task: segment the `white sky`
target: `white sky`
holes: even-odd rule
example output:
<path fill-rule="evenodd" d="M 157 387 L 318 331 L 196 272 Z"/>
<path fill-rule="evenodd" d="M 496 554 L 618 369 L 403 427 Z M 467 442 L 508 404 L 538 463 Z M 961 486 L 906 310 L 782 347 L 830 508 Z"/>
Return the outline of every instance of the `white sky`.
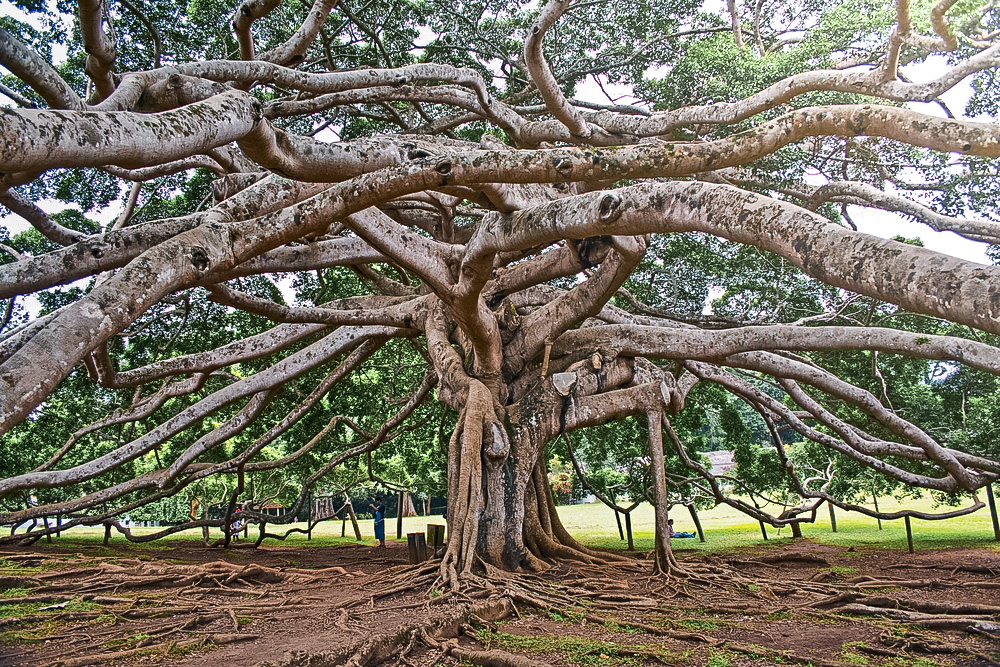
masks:
<path fill-rule="evenodd" d="M 985 253 L 987 244 L 966 239 L 951 232 L 938 232 L 925 225 L 906 218 L 900 214 L 872 208 L 849 206 L 848 213 L 861 232 L 884 238 L 900 235 L 910 238 L 919 237 L 928 248 L 973 262 L 991 264 Z M 598 103 L 608 103 L 608 98 L 601 88 L 622 105 L 634 103 L 631 87 L 603 82 L 601 87 L 593 79 L 589 78 L 576 87 L 575 95 L 578 99 Z M 942 75 L 948 66 L 943 57 L 933 56 L 925 62 L 900 68 L 910 82 L 921 83 L 935 79 Z M 957 117 L 962 115 L 972 93 L 971 76 L 940 97 Z M 922 113 L 942 117 L 946 116 L 942 108 L 935 103 L 911 103 L 909 107 Z M 812 184 L 823 184 L 821 179 Z"/>

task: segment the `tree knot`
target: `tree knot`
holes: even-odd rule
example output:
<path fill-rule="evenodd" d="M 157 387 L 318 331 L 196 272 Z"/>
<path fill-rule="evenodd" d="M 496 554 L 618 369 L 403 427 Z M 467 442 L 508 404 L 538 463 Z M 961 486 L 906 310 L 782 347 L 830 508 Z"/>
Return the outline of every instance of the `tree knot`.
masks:
<path fill-rule="evenodd" d="M 609 224 L 615 221 L 621 215 L 622 207 L 622 199 L 615 193 L 607 193 L 599 200 L 597 208 L 597 219 L 604 224 Z"/>
<path fill-rule="evenodd" d="M 200 272 L 204 272 L 208 269 L 210 262 L 208 255 L 205 249 L 200 247 L 192 247 L 190 255 L 190 261 L 195 269 Z"/>

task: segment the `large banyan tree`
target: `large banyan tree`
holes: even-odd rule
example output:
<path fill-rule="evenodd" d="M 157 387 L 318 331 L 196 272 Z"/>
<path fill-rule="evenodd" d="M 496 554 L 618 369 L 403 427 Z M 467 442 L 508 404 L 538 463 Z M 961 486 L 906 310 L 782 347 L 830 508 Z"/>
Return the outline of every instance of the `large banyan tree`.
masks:
<path fill-rule="evenodd" d="M 698 386 L 721 386 L 761 417 L 781 458 L 789 433 L 863 469 L 913 487 L 972 496 L 1000 475 L 990 452 L 949 442 L 893 408 L 885 391 L 862 385 L 822 362 L 858 350 L 874 357 L 871 376 L 887 384 L 879 365 L 898 354 L 1000 375 L 1000 269 L 855 231 L 855 207 L 882 209 L 986 244 L 1000 241 L 995 195 L 1000 129 L 993 121 L 1000 21 L 992 1 L 883 6 L 875 2 L 728 3 L 728 12 L 681 0 L 516 2 L 315 0 L 312 6 L 263 0 L 240 4 L 80 0 L 69 16 L 28 1 L 1 25 L 0 203 L 31 228 L 4 239 L 0 291 L 6 305 L 0 350 L 1 522 L 10 525 L 59 514 L 73 524 L 99 524 L 214 478 L 229 479 L 224 516 L 201 516 L 156 535 L 192 526 L 228 527 L 250 474 L 296 469 L 305 493 L 341 462 L 388 449 L 421 424 L 433 424 L 424 446 L 446 448 L 450 538 L 440 573 L 452 585 L 485 570 L 543 566 L 543 559 L 606 557 L 575 542 L 560 525 L 546 477 L 546 444 L 574 431 L 632 417 L 648 425 L 649 494 L 657 509 L 657 566 L 670 570 L 665 455 L 686 465 L 692 484 L 774 526 L 791 522 L 823 500 L 853 507 L 783 457 L 784 472 L 805 504 L 775 517 L 734 494 L 704 466 L 674 423 Z M 967 109 L 950 108 L 940 97 L 960 84 L 971 91 Z M 365 389 L 368 397 L 333 414 L 331 397 Z M 628 91 L 628 100 L 580 93 L 578 89 Z M 358 414 L 382 410 L 379 426 L 360 426 Z M 396 393 L 384 402 L 373 387 L 392 382 Z M 78 204 L 57 213 L 55 199 Z"/>

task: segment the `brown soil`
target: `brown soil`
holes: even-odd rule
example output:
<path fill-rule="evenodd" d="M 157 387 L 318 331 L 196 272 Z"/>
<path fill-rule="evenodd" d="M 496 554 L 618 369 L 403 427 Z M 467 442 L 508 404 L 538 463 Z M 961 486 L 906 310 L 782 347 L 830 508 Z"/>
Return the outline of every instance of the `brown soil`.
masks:
<path fill-rule="evenodd" d="M 283 667 L 343 664 L 354 649 L 375 638 L 397 634 L 387 665 L 517 664 L 628 667 L 669 664 L 732 667 L 782 664 L 929 666 L 1000 665 L 1000 553 L 987 548 L 907 552 L 845 549 L 802 541 L 780 547 L 682 558 L 699 573 L 687 579 L 652 578 L 650 562 L 600 568 L 563 564 L 547 573 L 498 584 L 493 594 L 515 591 L 518 613 L 496 624 L 471 617 L 472 626 L 453 623 L 456 631 L 400 632 L 463 609 L 472 600 L 452 598 L 432 588 L 433 567 L 409 568 L 404 545 L 391 544 L 384 551 L 365 546 L 302 548 L 212 549 L 177 541 L 169 550 L 124 546 L 112 550 L 37 544 L 25 551 L 0 551 L 0 665 L 166 664 L 178 667 L 279 665 Z M 881 614 L 922 614 L 920 622 Z"/>

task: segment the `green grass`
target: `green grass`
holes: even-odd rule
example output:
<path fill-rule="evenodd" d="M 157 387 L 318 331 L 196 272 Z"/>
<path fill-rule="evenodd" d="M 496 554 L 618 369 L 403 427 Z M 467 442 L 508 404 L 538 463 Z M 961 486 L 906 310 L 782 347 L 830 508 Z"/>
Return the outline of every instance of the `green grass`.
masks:
<path fill-rule="evenodd" d="M 763 541 L 758 524 L 736 510 L 724 505 L 698 513 L 708 540 L 703 544 L 697 538 L 673 540 L 675 550 L 720 551 L 741 547 L 776 547 L 792 542 L 790 529 L 783 529 L 780 534 L 772 527 L 767 528 L 769 540 Z M 803 536 L 827 544 L 843 546 L 868 546 L 895 549 L 906 549 L 905 529 L 903 520 L 883 522 L 883 530 L 878 530 L 877 521 L 859 513 L 837 510 L 838 533 L 832 533 L 828 511 L 821 507 L 815 524 L 802 524 Z M 912 520 L 915 547 L 919 549 L 955 547 L 1000 547 L 994 540 L 989 512 L 984 509 L 971 515 L 940 521 Z M 568 531 L 586 545 L 601 548 L 624 549 L 626 542 L 619 539 L 614 513 L 601 503 L 561 506 L 557 510 Z M 311 540 L 300 534 L 291 535 L 285 541 L 267 540 L 268 548 L 312 546 L 325 547 L 357 543 L 348 524 L 346 537 L 340 537 L 341 521 L 328 521 L 315 526 Z M 109 547 L 102 547 L 103 527 L 80 528 L 66 530 L 55 542 L 64 546 L 77 545 L 87 548 L 90 554 L 113 555 L 129 544 L 121 535 L 113 535 Z M 648 504 L 643 504 L 631 513 L 636 550 L 647 551 L 653 548 L 653 508 Z M 892 512 L 904 508 L 934 511 L 932 499 L 925 497 L 901 503 L 892 498 L 880 498 L 880 510 Z M 178 540 L 201 541 L 200 529 L 179 532 L 163 540 L 141 545 L 144 549 L 163 549 Z M 428 523 L 446 523 L 440 516 L 404 518 L 403 523 L 403 541 L 408 532 L 424 532 Z M 695 531 L 688 511 L 676 507 L 672 513 L 677 530 Z M 374 545 L 372 520 L 359 520 L 364 544 Z M 32 570 L 0 561 L 0 570 L 7 569 L 24 575 Z M 394 542 L 396 522 L 391 516 L 387 521 L 388 540 Z M 156 528 L 134 528 L 134 534 L 147 534 L 160 530 Z M 222 536 L 221 530 L 212 529 L 210 537 L 216 539 Z M 274 533 L 283 527 L 271 526 Z M 780 510 L 764 507 L 775 514 Z M 255 531 L 251 530 L 250 539 L 254 539 Z M 292 524 L 303 529 L 305 524 Z"/>
<path fill-rule="evenodd" d="M 493 646 L 517 652 L 540 654 L 561 654 L 566 656 L 569 663 L 583 667 L 639 667 L 643 664 L 642 655 L 653 654 L 663 662 L 686 662 L 688 657 L 687 653 L 675 653 L 656 645 L 630 645 L 573 636 L 524 636 L 482 629 L 477 634 L 477 638 L 489 648 Z"/>
<path fill-rule="evenodd" d="M 108 641 L 103 644 L 104 648 L 119 650 L 131 649 L 136 647 L 145 640 L 152 636 L 143 632 L 127 637 Z"/>
<path fill-rule="evenodd" d="M 691 549 L 699 551 L 716 551 L 751 546 L 777 546 L 793 542 L 790 529 L 783 529 L 779 535 L 773 527 L 767 527 L 769 541 L 763 541 L 758 523 L 727 505 L 698 513 L 708 541 L 703 544 L 697 539 L 675 539 L 672 543 L 673 549 Z M 828 512 L 821 507 L 815 524 L 802 524 L 803 536 L 823 543 L 847 547 L 867 545 L 893 549 L 907 549 L 904 521 L 882 522 L 883 530 L 879 530 L 876 520 L 859 513 L 837 510 L 838 533 L 832 533 Z M 1000 548 L 1000 543 L 995 542 L 989 512 L 984 509 L 971 515 L 939 521 L 912 520 L 915 548 L 943 548 L 955 546 L 970 546 Z M 619 539 L 613 511 L 600 503 L 559 507 L 559 514 L 567 530 L 587 546 L 621 549 L 626 543 Z M 652 550 L 654 523 L 652 506 L 644 504 L 632 512 L 633 533 L 636 550 Z M 901 503 L 892 498 L 879 498 L 879 510 L 890 512 L 905 508 L 934 511 L 932 499 L 926 497 Z M 672 513 L 677 530 L 695 532 L 687 509 L 676 507 Z"/>
<path fill-rule="evenodd" d="M 32 589 L 28 588 L 10 588 L 6 589 L 0 590 L 0 597 L 5 599 L 26 597 L 32 593 Z"/>
<path fill-rule="evenodd" d="M 732 661 L 735 657 L 733 653 L 726 651 L 722 651 L 715 649 L 710 649 L 708 655 L 708 660 L 705 667 L 731 667 Z"/>
<path fill-rule="evenodd" d="M 90 611 L 101 608 L 98 604 L 77 599 L 70 602 L 63 607 L 41 611 L 44 607 L 52 607 L 54 603 L 48 602 L 27 602 L 15 604 L 10 604 L 0 605 L 0 617 L 7 618 L 17 618 L 39 613 L 56 613 L 80 611 Z"/>

